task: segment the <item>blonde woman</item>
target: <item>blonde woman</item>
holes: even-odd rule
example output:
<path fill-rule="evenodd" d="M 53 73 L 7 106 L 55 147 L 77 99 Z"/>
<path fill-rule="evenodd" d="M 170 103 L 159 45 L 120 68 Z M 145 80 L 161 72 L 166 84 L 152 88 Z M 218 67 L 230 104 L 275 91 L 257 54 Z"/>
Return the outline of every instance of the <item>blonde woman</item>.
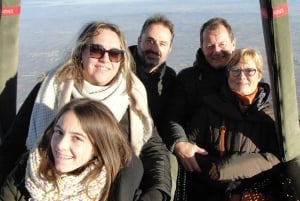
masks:
<path fill-rule="evenodd" d="M 227 67 L 228 72 L 227 77 L 227 82 L 221 88 L 220 92 L 215 94 L 203 97 L 203 106 L 196 111 L 191 123 L 191 127 L 189 131 L 188 140 L 207 151 L 207 154 L 196 154 L 196 161 L 200 168 L 200 171 L 193 171 L 188 173 L 188 182 L 186 186 L 188 194 L 188 201 L 193 200 L 199 195 L 205 200 L 241 200 L 245 201 L 260 200 L 277 200 L 276 191 L 273 186 L 275 177 L 278 174 L 277 169 L 280 163 L 280 149 L 276 133 L 272 102 L 270 100 L 270 88 L 268 84 L 261 81 L 263 73 L 263 61 L 261 53 L 257 50 L 248 48 L 242 48 L 234 51 Z"/>
<path fill-rule="evenodd" d="M 86 97 L 103 103 L 111 110 L 118 122 L 122 125 L 129 143 L 135 154 L 143 165 L 126 169 L 133 174 L 119 187 L 126 186 L 126 191 L 120 190 L 124 195 L 115 199 L 125 200 L 132 200 L 134 192 L 141 192 L 141 199 L 151 197 L 151 200 L 168 200 L 170 195 L 171 181 L 170 176 L 168 152 L 165 146 L 153 125 L 152 119 L 149 112 L 146 91 L 143 85 L 133 72 L 134 64 L 122 33 L 117 25 L 109 23 L 96 21 L 87 24 L 80 32 L 76 44 L 72 53 L 66 62 L 58 68 L 50 71 L 42 82 L 40 88 L 37 88 L 25 102 L 30 104 L 23 105 L 20 111 L 24 111 L 23 115 L 17 114 L 23 118 L 22 122 L 17 120 L 14 126 L 17 130 L 18 125 L 29 125 L 29 131 L 24 131 L 12 132 L 11 136 L 17 136 L 9 142 L 4 142 L 8 148 L 5 152 L 16 143 L 22 146 L 26 137 L 26 149 L 31 149 L 52 119 L 60 108 L 71 100 Z M 142 174 L 142 178 L 135 176 L 135 174 Z M 28 124 L 25 123 L 27 118 Z M 30 118 L 27 117 L 31 114 Z"/>

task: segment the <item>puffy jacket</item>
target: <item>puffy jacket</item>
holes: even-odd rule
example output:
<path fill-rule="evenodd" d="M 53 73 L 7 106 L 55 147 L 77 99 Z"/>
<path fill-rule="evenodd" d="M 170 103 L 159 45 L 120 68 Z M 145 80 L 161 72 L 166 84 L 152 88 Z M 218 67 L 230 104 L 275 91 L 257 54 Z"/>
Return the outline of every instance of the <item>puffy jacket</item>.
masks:
<path fill-rule="evenodd" d="M 208 151 L 211 160 L 217 164 L 220 174 L 220 181 L 231 181 L 250 178 L 270 170 L 280 163 L 280 152 L 281 148 L 278 141 L 273 114 L 273 108 L 271 103 L 268 99 L 270 90 L 268 85 L 264 83 L 259 83 L 259 93 L 249 108 L 243 111 L 240 108 L 235 95 L 231 91 L 226 83 L 220 93 L 204 97 L 203 100 L 203 106 L 197 111 L 192 119 L 189 134 L 189 140 L 204 148 Z M 224 129 L 225 136 L 224 141 L 225 151 L 224 155 L 221 155 L 220 145 L 221 137 L 221 129 Z"/>

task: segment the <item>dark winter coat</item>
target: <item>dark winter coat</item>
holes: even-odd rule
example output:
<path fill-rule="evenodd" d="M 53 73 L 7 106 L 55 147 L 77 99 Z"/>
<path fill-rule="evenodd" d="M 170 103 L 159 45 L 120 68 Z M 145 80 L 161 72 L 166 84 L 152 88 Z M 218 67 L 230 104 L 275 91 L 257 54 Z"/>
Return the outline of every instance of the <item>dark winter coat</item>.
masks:
<path fill-rule="evenodd" d="M 171 185 L 170 165 L 168 155 L 169 157 L 168 151 L 163 143 L 161 138 L 158 134 L 157 130 L 154 127 L 152 135 L 148 141 L 144 145 L 141 151 L 140 158 L 143 164 L 144 172 L 142 180 L 141 188 L 144 192 L 147 191 L 152 191 L 155 189 L 163 193 L 166 197 L 170 197 Z M 28 129 L 30 120 L 31 111 L 33 107 L 34 101 L 40 86 L 40 82 L 33 90 L 27 98 L 24 103 L 20 109 L 11 131 L 7 136 L 6 140 L 0 150 L 1 152 L 1 167 L 3 171 L 0 176 L 4 179 L 5 177 L 11 170 L 16 164 L 17 159 L 21 156 L 22 153 L 26 152 L 26 148 L 25 143 L 28 133 Z M 130 141 L 130 126 L 128 114 L 129 115 L 128 111 L 121 120 L 120 122 L 124 129 L 128 133 L 128 138 Z"/>
<path fill-rule="evenodd" d="M 188 126 L 192 115 L 196 108 L 201 104 L 200 99 L 204 96 L 218 91 L 222 83 L 224 83 L 226 79 L 226 68 L 216 69 L 210 66 L 207 62 L 203 54 L 201 49 L 198 49 L 196 56 L 196 60 L 193 66 L 184 69 L 178 73 L 175 84 L 172 96 L 168 105 L 167 115 L 163 134 L 163 138 L 167 145 L 172 152 L 175 144 L 181 139 L 186 138 L 185 141 L 187 141 L 185 130 Z"/>
<path fill-rule="evenodd" d="M 204 183 L 204 186 L 215 186 L 211 188 L 208 188 L 207 192 L 214 192 L 213 188 L 223 187 L 223 193 L 228 186 L 229 182 L 236 181 L 242 182 L 235 190 L 253 186 L 259 183 L 267 186 L 267 180 L 272 186 L 271 175 L 278 175 L 276 172 L 280 163 L 280 147 L 278 141 L 273 114 L 273 107 L 271 103 L 268 99 L 270 90 L 267 84 L 259 83 L 259 93 L 249 108 L 243 111 L 240 108 L 235 95 L 230 90 L 226 83 L 222 88 L 220 93 L 203 97 L 203 103 L 201 108 L 197 109 L 191 121 L 190 128 L 187 132 L 189 141 L 194 143 L 208 151 L 208 156 L 203 157 L 199 156 L 196 157 L 200 166 L 204 169 L 202 174 L 194 173 L 187 175 L 194 184 L 194 186 L 197 181 L 194 177 L 198 177 L 198 183 Z M 219 182 L 214 182 L 208 179 L 208 172 L 212 162 L 216 163 L 220 174 Z M 221 154 L 220 146 L 221 138 L 221 129 L 224 129 L 225 133 L 224 144 L 225 142 L 225 153 Z"/>
<path fill-rule="evenodd" d="M 136 65 L 136 74 L 140 80 L 141 80 L 145 87 L 147 92 L 148 102 L 151 114 L 155 124 L 160 132 L 163 123 L 164 115 L 166 111 L 166 107 L 168 103 L 174 84 L 176 77 L 176 72 L 170 67 L 165 63 L 158 67 L 157 71 L 150 73 L 146 73 L 143 69 L 142 65 L 137 52 L 137 47 L 136 45 L 130 46 L 130 50 L 135 61 Z"/>

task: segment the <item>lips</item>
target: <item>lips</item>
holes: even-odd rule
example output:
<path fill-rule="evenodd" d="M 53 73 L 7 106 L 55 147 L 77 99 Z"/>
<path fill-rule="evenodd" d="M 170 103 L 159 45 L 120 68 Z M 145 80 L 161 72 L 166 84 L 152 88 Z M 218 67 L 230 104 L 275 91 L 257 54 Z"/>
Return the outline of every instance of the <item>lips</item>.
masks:
<path fill-rule="evenodd" d="M 73 158 L 73 156 L 65 155 L 58 152 L 55 152 L 55 158 L 59 160 L 69 160 Z"/>
<path fill-rule="evenodd" d="M 226 57 L 226 56 L 222 54 L 217 54 L 219 55 L 213 55 L 211 58 L 214 60 L 218 60 L 227 58 Z"/>
<path fill-rule="evenodd" d="M 159 59 L 159 55 L 151 53 L 150 53 L 145 56 L 149 59 Z"/>
<path fill-rule="evenodd" d="M 110 67 L 102 66 L 94 66 L 98 69 L 103 70 L 108 70 L 109 68 Z"/>

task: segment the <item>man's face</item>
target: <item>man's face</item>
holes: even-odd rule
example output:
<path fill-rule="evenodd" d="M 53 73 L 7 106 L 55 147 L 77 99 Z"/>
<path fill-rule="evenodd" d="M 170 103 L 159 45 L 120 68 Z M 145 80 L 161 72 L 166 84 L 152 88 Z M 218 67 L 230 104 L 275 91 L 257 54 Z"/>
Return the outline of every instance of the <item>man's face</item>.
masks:
<path fill-rule="evenodd" d="M 168 56 L 171 51 L 172 35 L 168 27 L 167 27 L 162 24 L 151 24 L 139 38 L 138 41 L 138 54 L 143 65 L 146 71 L 151 72 L 153 71 L 163 63 L 165 62 Z"/>
<path fill-rule="evenodd" d="M 209 31 L 205 30 L 203 33 L 203 41 L 202 48 L 201 46 L 204 55 L 207 61 L 212 67 L 217 68 L 222 68 L 226 66 L 229 60 L 231 55 L 235 48 L 235 40 L 231 39 L 227 30 L 223 25 L 220 25 L 217 29 Z"/>

